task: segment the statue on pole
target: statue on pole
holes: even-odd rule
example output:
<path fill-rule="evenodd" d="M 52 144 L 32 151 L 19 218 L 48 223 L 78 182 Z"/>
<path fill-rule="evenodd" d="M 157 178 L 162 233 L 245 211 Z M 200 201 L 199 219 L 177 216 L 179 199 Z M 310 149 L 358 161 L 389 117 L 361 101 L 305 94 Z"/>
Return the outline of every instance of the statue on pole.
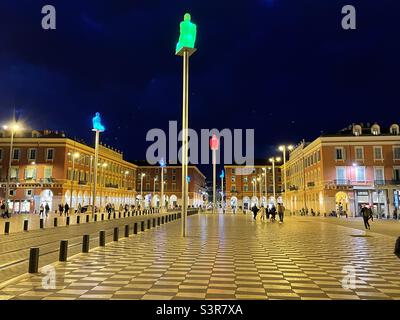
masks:
<path fill-rule="evenodd" d="M 184 15 L 184 19 L 185 20 L 180 23 L 180 34 L 179 41 L 176 48 L 176 53 L 177 53 L 184 48 L 187 48 L 194 49 L 197 35 L 197 28 L 196 24 L 192 23 L 191 20 L 191 16 L 188 12 Z"/>
<path fill-rule="evenodd" d="M 105 132 L 105 128 L 104 126 L 101 122 L 101 120 L 100 113 L 97 112 L 92 120 L 93 124 L 93 131 Z"/>

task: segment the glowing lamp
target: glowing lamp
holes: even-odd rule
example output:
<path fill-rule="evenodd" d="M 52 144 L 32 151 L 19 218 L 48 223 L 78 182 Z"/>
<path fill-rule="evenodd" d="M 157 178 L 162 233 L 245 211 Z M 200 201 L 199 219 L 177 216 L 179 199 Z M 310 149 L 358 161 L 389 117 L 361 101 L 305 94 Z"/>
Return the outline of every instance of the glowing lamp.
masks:
<path fill-rule="evenodd" d="M 218 150 L 219 148 L 219 141 L 216 135 L 214 133 L 212 137 L 210 140 L 210 146 L 211 150 Z"/>

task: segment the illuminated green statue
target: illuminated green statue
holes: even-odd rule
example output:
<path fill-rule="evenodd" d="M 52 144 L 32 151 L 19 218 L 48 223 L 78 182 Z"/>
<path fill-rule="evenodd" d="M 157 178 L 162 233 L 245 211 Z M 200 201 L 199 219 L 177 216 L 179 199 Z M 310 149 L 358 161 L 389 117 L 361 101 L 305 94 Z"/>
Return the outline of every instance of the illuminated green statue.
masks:
<path fill-rule="evenodd" d="M 180 27 L 180 36 L 179 41 L 176 48 L 176 53 L 177 53 L 184 47 L 191 48 L 191 49 L 195 48 L 195 45 L 197 33 L 197 28 L 196 24 L 192 23 L 191 20 L 191 16 L 188 12 L 184 16 L 184 21 L 181 22 Z"/>

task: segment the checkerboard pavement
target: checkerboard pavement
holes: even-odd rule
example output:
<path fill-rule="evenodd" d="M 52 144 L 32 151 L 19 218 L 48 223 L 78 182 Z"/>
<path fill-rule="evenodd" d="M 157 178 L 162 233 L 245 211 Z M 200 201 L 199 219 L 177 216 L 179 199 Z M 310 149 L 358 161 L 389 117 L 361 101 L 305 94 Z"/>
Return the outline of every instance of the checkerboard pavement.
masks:
<path fill-rule="evenodd" d="M 76 299 L 152 299 L 159 300 L 182 299 L 216 299 L 221 300 L 248 299 L 400 299 L 400 261 L 393 253 L 395 238 L 324 222 L 324 220 L 299 217 L 288 217 L 283 224 L 255 221 L 249 216 L 228 214 L 224 215 L 200 214 L 188 218 L 189 237 L 185 238 L 180 237 L 180 220 L 175 221 L 116 242 L 109 243 L 105 248 L 94 249 L 88 254 L 82 254 L 72 257 L 68 262 L 54 264 L 56 272 L 56 286 L 51 289 L 44 289 L 42 285 L 44 274 L 28 275 L 0 290 L 0 299 L 34 299 L 53 300 Z M 346 289 L 342 287 L 343 269 L 350 265 L 356 270 L 356 289 Z"/>

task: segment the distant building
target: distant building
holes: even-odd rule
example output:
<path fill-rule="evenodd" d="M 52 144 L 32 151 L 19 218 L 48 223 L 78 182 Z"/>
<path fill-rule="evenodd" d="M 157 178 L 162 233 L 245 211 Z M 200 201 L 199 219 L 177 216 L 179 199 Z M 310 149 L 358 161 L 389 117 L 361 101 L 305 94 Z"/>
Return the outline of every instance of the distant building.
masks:
<path fill-rule="evenodd" d="M 376 124 L 354 124 L 334 134 L 325 134 L 310 143 L 302 142 L 290 153 L 290 158 L 286 165 L 288 185 L 287 196 L 287 208 L 293 211 L 297 211 L 306 208 L 322 214 L 332 212 L 345 213 L 359 217 L 362 204 L 372 205 L 375 212 L 386 217 L 392 217 L 399 208 L 400 180 L 400 144 L 399 125 L 394 124 L 387 128 L 383 128 Z"/>
<path fill-rule="evenodd" d="M 225 201 L 228 208 L 236 207 L 237 208 L 241 207 L 245 209 L 250 209 L 254 204 L 266 206 L 268 204 L 274 203 L 273 173 L 271 164 L 266 160 L 256 160 L 253 166 L 233 165 L 225 165 L 226 194 Z M 276 202 L 282 202 L 282 184 L 281 169 L 280 165 L 275 165 L 275 190 Z"/>
<path fill-rule="evenodd" d="M 11 179 L 9 199 L 10 205 L 14 212 L 31 212 L 38 211 L 41 204 L 48 204 L 52 211 L 58 210 L 58 204 L 72 203 L 72 208 L 91 204 L 92 195 L 94 159 L 94 148 L 81 141 L 67 137 L 63 132 L 44 130 L 46 131 L 26 131 L 15 134 L 11 170 Z M 99 146 L 99 166 L 98 170 L 96 206 L 104 205 L 109 202 L 118 205 L 124 203 L 133 204 L 136 196 L 135 188 L 136 166 L 124 160 L 121 152 L 104 145 Z M 10 149 L 10 137 L 9 132 L 0 129 L 0 198 L 4 200 L 8 173 Z M 73 155 L 78 157 L 73 161 Z"/>
<path fill-rule="evenodd" d="M 132 161 L 137 166 L 136 187 L 137 193 L 136 202 L 139 203 L 143 201 L 145 207 L 161 207 L 161 170 L 160 166 L 148 164 L 145 160 L 141 161 Z M 181 165 L 167 165 L 164 168 L 164 189 L 165 205 L 169 208 L 173 208 L 181 205 L 182 193 L 182 182 Z M 195 166 L 188 166 L 188 173 L 190 180 L 188 187 L 188 205 L 198 207 L 206 203 L 206 179 L 203 173 Z M 143 192 L 143 199 L 141 199 L 141 192 Z M 143 181 L 143 189 L 141 186 L 141 181 Z M 141 179 L 141 174 L 144 174 L 143 179 Z"/>

